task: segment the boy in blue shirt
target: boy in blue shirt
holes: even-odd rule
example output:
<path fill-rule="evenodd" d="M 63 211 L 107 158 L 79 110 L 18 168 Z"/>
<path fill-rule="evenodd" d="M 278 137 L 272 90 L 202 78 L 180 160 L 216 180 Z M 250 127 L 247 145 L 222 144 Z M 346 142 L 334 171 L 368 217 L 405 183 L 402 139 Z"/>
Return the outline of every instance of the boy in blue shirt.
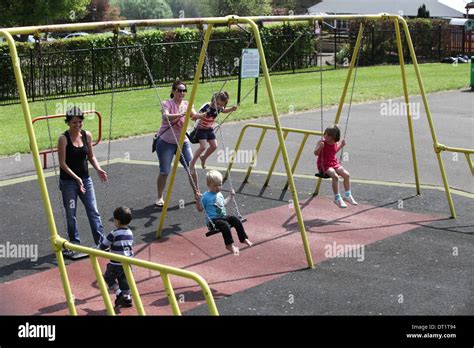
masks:
<path fill-rule="evenodd" d="M 204 209 L 206 213 L 206 223 L 209 227 L 217 229 L 221 231 L 224 239 L 226 249 L 233 253 L 235 256 L 239 255 L 239 249 L 232 243 L 234 243 L 231 232 L 232 226 L 236 229 L 238 236 L 240 242 L 252 246 L 253 244 L 249 240 L 241 221 L 235 216 L 227 215 L 225 206 L 227 205 L 235 194 L 235 190 L 232 190 L 226 199 L 221 192 L 223 178 L 221 173 L 215 170 L 211 170 L 206 174 L 207 185 L 209 189 L 203 195 L 198 194 L 198 198 L 196 202 L 197 211 L 202 212 Z"/>
<path fill-rule="evenodd" d="M 132 244 L 133 246 L 133 234 L 128 225 L 131 222 L 132 218 L 131 210 L 127 207 L 123 207 L 116 208 L 113 214 L 116 229 L 109 233 L 106 238 L 102 239 L 98 247 L 102 250 L 110 248 L 110 252 L 120 255 L 133 257 Z M 116 292 L 115 307 L 132 307 L 132 302 L 130 289 L 121 263 L 116 261 L 111 260 L 107 265 L 107 267 L 104 278 L 109 288 L 110 289 Z"/>

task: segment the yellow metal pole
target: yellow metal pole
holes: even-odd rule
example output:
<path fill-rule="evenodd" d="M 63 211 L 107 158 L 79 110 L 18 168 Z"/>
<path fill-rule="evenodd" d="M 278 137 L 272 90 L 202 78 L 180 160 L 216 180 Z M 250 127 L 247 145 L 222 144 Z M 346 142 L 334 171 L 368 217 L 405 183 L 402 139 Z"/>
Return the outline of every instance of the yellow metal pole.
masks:
<path fill-rule="evenodd" d="M 405 64 L 404 60 L 402 44 L 400 30 L 398 20 L 394 19 L 394 22 L 396 37 L 400 66 L 401 70 L 402 82 L 407 113 L 407 118 L 410 140 L 412 157 L 414 173 L 415 177 L 416 189 L 417 195 L 421 195 L 420 184 L 415 144 L 414 133 L 412 118 L 409 101 L 409 97 L 408 88 L 405 69 Z"/>
<path fill-rule="evenodd" d="M 168 273 L 162 273 L 161 275 L 164 285 L 165 291 L 172 309 L 174 315 L 181 315 L 181 312 L 178 303 L 176 299 L 175 293 L 170 280 L 169 275 Z"/>
<path fill-rule="evenodd" d="M 209 307 L 209 311 L 211 315 L 218 315 L 218 313 L 213 296 L 208 284 L 201 276 L 196 273 L 177 268 L 142 260 L 136 258 L 132 258 L 80 245 L 71 243 L 62 238 L 61 245 L 64 244 L 64 247 L 71 250 L 108 259 L 122 263 L 128 281 L 132 292 L 132 295 L 137 303 L 137 308 L 144 314 L 139 295 L 133 275 L 129 266 L 132 265 L 160 272 L 160 274 L 165 273 L 193 280 L 199 285 Z"/>
<path fill-rule="evenodd" d="M 303 150 L 309 136 L 309 134 L 305 134 L 299 148 L 295 158 L 294 162 L 292 166 L 292 173 L 294 174 L 296 170 L 296 168 L 298 164 Z M 287 181 L 284 187 L 284 189 L 285 191 L 288 187 L 288 181 Z"/>
<path fill-rule="evenodd" d="M 53 249 L 55 249 L 55 253 L 58 264 L 58 267 L 60 275 L 61 282 L 65 293 L 66 301 L 70 315 L 77 316 L 77 311 L 75 305 L 75 300 L 70 284 L 68 277 L 67 269 L 64 260 L 61 248 L 57 249 L 57 246 L 53 246 Z"/>
<path fill-rule="evenodd" d="M 76 309 L 74 303 L 74 298 L 71 289 L 65 265 L 60 246 L 55 245 L 58 235 L 50 200 L 39 153 L 35 134 L 31 120 L 31 115 L 26 92 L 24 84 L 19 60 L 14 40 L 10 34 L 4 30 L 0 30 L 0 36 L 4 36 L 8 42 L 16 83 L 18 90 L 26 128 L 28 134 L 31 151 L 38 179 L 38 183 L 49 228 L 52 248 L 55 251 L 58 262 L 59 269 L 69 311 L 70 315 L 77 315 Z"/>
<path fill-rule="evenodd" d="M 361 23 L 356 41 L 355 47 L 353 53 L 348 71 L 345 83 L 339 104 L 334 123 L 338 125 L 347 93 L 350 82 L 351 81 L 352 73 L 354 69 L 360 49 L 359 50 L 361 43 L 365 27 L 365 23 Z M 324 132 L 323 128 L 321 131 Z"/>
<path fill-rule="evenodd" d="M 276 129 L 276 131 L 287 175 L 288 175 L 289 185 L 293 200 L 296 214 L 305 252 L 308 266 L 310 268 L 314 268 L 314 265 L 304 223 L 298 196 L 295 186 L 294 179 L 292 174 L 284 139 L 279 118 L 279 115 L 274 95 L 270 76 L 261 39 L 258 27 L 253 21 L 245 18 L 241 18 L 244 22 L 248 23 L 252 31 L 253 31 L 260 57 L 261 64 L 266 84 L 267 91 L 271 107 Z"/>
<path fill-rule="evenodd" d="M 474 167 L 471 157 L 471 155 L 467 153 L 465 153 L 466 159 L 468 163 L 468 165 L 470 169 L 473 176 L 474 176 Z"/>
<path fill-rule="evenodd" d="M 174 183 L 177 169 L 181 154 L 181 148 L 184 141 L 186 132 L 189 122 L 192 106 L 193 106 L 199 83 L 209 41 L 212 31 L 214 25 L 210 24 L 206 31 L 195 75 L 188 107 L 179 141 L 180 146 L 178 147 L 173 164 L 172 173 L 169 182 L 165 202 L 160 215 L 160 220 L 155 237 L 160 238 L 167 213 Z"/>
<path fill-rule="evenodd" d="M 122 261 L 122 266 L 128 282 L 131 292 L 132 297 L 135 303 L 136 308 L 139 315 L 146 315 L 136 284 L 131 268 L 130 264 L 123 262 Z"/>
<path fill-rule="evenodd" d="M 407 23 L 403 18 L 399 17 L 398 20 L 402 25 L 404 30 L 414 67 L 422 99 L 427 117 L 433 142 L 435 149 L 438 143 L 436 132 L 430 110 L 427 100 L 424 86 L 417 60 Z M 435 150 L 443 182 L 447 199 L 450 209 L 452 218 L 456 218 L 456 213 L 449 186 L 444 166 L 440 152 L 436 152 Z"/>
<path fill-rule="evenodd" d="M 252 155 L 252 159 L 250 163 L 245 177 L 243 181 L 245 183 L 249 182 L 248 181 L 248 179 L 254 166 L 256 157 L 257 157 L 260 150 L 261 146 L 263 142 L 264 137 L 267 131 L 267 129 L 262 129 L 262 131 L 256 147 L 255 151 Z"/>
<path fill-rule="evenodd" d="M 114 307 L 113 306 L 109 295 L 107 286 L 102 275 L 102 274 L 99 263 L 96 256 L 92 255 L 91 254 L 90 259 L 91 263 L 96 276 L 97 282 L 104 302 L 106 307 L 107 314 L 110 315 L 115 315 Z"/>
<path fill-rule="evenodd" d="M 281 145 L 279 145 L 277 149 L 277 151 L 275 155 L 270 168 L 268 172 L 266 180 L 264 184 L 264 186 L 268 186 L 270 180 L 277 162 L 280 156 L 281 150 L 282 152 Z M 283 140 L 285 141 L 288 135 L 288 133 L 289 132 L 285 131 L 283 133 Z"/>
<path fill-rule="evenodd" d="M 467 154 L 474 154 L 474 149 L 470 149 L 453 147 L 447 146 L 442 144 L 438 144 L 437 148 L 438 147 L 440 151 L 444 151 L 457 152 Z"/>
<path fill-rule="evenodd" d="M 69 32 L 78 31 L 97 30 L 102 31 L 114 28 L 118 26 L 123 27 L 128 27 L 135 25 L 138 27 L 163 26 L 201 25 L 205 23 L 212 24 L 228 24 L 231 16 L 219 18 L 215 17 L 205 18 L 162 19 L 128 20 L 117 21 L 82 23 L 23 27 L 9 28 L 5 28 L 11 35 L 26 34 L 32 34 L 37 31 L 41 33 L 50 32 Z M 363 20 L 382 20 L 392 19 L 398 16 L 385 13 L 370 15 L 316 15 L 264 16 L 244 17 L 240 18 L 239 24 L 245 22 L 242 18 L 258 22 L 291 22 L 304 21 L 325 20 L 329 21 L 338 20 L 352 20 L 356 19 Z M 233 16 L 233 22 L 235 22 L 235 16 Z"/>
<path fill-rule="evenodd" d="M 318 195 L 319 193 L 320 187 L 322 183 L 323 179 L 318 177 L 317 179 L 315 191 L 314 191 L 313 195 Z"/>
<path fill-rule="evenodd" d="M 234 151 L 231 156 L 223 181 L 226 181 L 233 166 L 235 158 L 236 153 L 239 151 L 241 143 L 242 143 L 243 137 L 248 127 L 245 125 L 242 129 L 238 138 L 235 146 Z"/>
<path fill-rule="evenodd" d="M 208 284 L 201 277 L 201 280 L 197 282 L 200 286 L 202 290 L 202 292 L 208 306 L 210 315 L 217 316 L 219 315 L 219 313 L 213 296 Z"/>

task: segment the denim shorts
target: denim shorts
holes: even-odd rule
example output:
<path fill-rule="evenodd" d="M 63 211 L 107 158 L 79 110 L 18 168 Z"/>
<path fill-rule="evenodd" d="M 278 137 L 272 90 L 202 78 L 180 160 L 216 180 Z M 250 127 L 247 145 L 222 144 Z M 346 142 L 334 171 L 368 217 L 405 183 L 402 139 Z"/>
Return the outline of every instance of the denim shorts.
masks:
<path fill-rule="evenodd" d="M 158 157 L 160 168 L 160 175 L 168 175 L 171 169 L 172 160 L 178 149 L 177 144 L 168 143 L 161 139 L 158 139 L 156 146 L 156 152 Z M 193 156 L 189 142 L 184 142 L 182 148 L 182 155 L 180 159 L 180 163 L 184 166 L 187 166 L 189 169 L 189 164 L 193 157 Z M 183 156 L 186 161 L 185 163 L 183 160 Z"/>
<path fill-rule="evenodd" d="M 216 138 L 216 136 L 214 130 L 211 128 L 203 129 L 199 129 L 198 127 L 196 134 L 197 139 L 200 140 L 215 140 Z"/>

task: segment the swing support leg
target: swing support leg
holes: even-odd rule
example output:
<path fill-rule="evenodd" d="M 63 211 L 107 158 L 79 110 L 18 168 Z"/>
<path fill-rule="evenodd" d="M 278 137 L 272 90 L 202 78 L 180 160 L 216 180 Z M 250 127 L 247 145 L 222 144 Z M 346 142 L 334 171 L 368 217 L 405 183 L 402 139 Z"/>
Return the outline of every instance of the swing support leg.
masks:
<path fill-rule="evenodd" d="M 179 140 L 179 145 L 175 157 L 167 191 L 165 202 L 160 215 L 160 219 L 156 234 L 156 238 L 161 238 L 161 235 L 169 204 L 176 175 L 178 164 L 180 160 L 182 146 L 184 142 L 186 131 L 189 123 L 192 106 L 194 103 L 198 88 L 202 70 L 209 41 L 213 28 L 213 24 L 208 24 L 200 54 L 197 68 L 193 83 L 193 86 L 184 122 Z"/>
<path fill-rule="evenodd" d="M 411 148 L 413 164 L 416 185 L 416 189 L 417 195 L 421 195 L 417 161 L 413 127 L 412 118 L 409 101 L 409 96 L 407 82 L 406 78 L 405 65 L 402 45 L 399 24 L 397 19 L 394 19 L 394 22 L 396 37 L 398 52 L 400 64 L 403 88 L 404 92 L 404 96 L 406 107 L 408 127 L 410 139 Z"/>
<path fill-rule="evenodd" d="M 309 244 L 309 242 L 298 197 L 287 151 L 285 144 L 285 138 L 283 134 L 273 90 L 269 72 L 261 39 L 259 30 L 255 22 L 250 19 L 244 18 L 240 18 L 248 23 L 253 32 L 260 57 L 262 71 L 265 79 L 265 83 L 271 107 L 279 143 L 279 148 L 281 152 L 285 167 L 286 173 L 288 178 L 288 182 L 294 204 L 295 214 L 297 218 L 299 228 L 304 248 L 308 266 L 310 268 L 314 268 L 314 265 Z"/>
<path fill-rule="evenodd" d="M 345 83 L 339 104 L 334 123 L 339 124 L 340 119 L 343 107 L 349 86 L 354 68 L 357 60 L 357 57 L 359 53 L 362 39 L 365 27 L 365 23 L 361 23 L 356 41 L 355 47 L 353 53 L 350 64 Z"/>
<path fill-rule="evenodd" d="M 435 150 L 439 145 L 439 144 L 431 113 L 426 96 L 426 94 L 423 82 L 419 68 L 414 48 L 406 21 L 399 16 L 398 21 L 403 27 L 408 46 L 413 64 L 419 87 L 428 122 L 434 146 Z M 456 218 L 456 213 L 450 190 L 449 184 L 440 152 L 436 152 L 437 159 L 445 190 L 446 197 L 449 205 L 452 218 Z"/>
<path fill-rule="evenodd" d="M 319 195 L 320 186 L 321 186 L 323 180 L 322 178 L 318 178 L 316 183 L 316 187 L 314 192 L 313 194 L 314 196 Z"/>
<path fill-rule="evenodd" d="M 55 252 L 62 284 L 65 292 L 67 305 L 70 315 L 78 315 L 74 303 L 74 298 L 69 281 L 63 256 L 61 250 L 61 245 L 57 241 L 62 238 L 58 234 L 50 199 L 41 162 L 35 134 L 33 127 L 29 105 L 21 69 L 20 61 L 17 53 L 15 41 L 10 33 L 6 31 L 0 30 L 0 36 L 5 37 L 9 46 L 11 59 L 12 59 L 14 74 L 19 95 L 26 128 L 28 134 L 31 151 L 37 175 L 37 179 L 47 220 L 50 233 L 50 238 L 52 247 Z"/>

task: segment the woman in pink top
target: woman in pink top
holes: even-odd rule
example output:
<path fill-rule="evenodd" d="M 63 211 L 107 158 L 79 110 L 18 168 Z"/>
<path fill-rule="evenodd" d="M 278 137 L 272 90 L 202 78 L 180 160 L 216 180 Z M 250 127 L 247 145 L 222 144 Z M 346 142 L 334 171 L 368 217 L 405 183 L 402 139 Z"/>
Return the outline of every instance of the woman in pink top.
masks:
<path fill-rule="evenodd" d="M 178 80 L 173 83 L 170 99 L 162 103 L 162 124 L 157 133 L 158 139 L 156 145 L 156 150 L 160 167 L 160 172 L 157 178 L 157 191 L 158 197 L 155 203 L 156 206 L 161 207 L 164 205 L 163 194 L 169 172 L 170 172 L 172 160 L 176 153 L 178 148 L 177 143 L 179 140 L 184 122 L 184 118 L 188 105 L 188 101 L 183 100 L 187 91 L 186 85 L 181 81 Z M 189 169 L 189 164 L 193 157 L 189 141 L 185 138 L 182 148 L 182 155 L 180 159 L 181 164 Z M 190 182 L 195 195 L 199 192 L 197 177 L 197 173 L 191 173 L 194 184 Z M 192 118 L 196 113 L 193 107 L 190 114 Z"/>
<path fill-rule="evenodd" d="M 342 208 L 346 208 L 347 206 L 344 201 L 344 200 L 354 205 L 358 204 L 354 199 L 351 193 L 350 184 L 350 174 L 339 162 L 336 155 L 346 144 L 345 138 L 339 144 L 340 138 L 340 131 L 336 124 L 334 126 L 326 128 L 324 135 L 324 139 L 318 141 L 314 154 L 318 156 L 317 165 L 318 170 L 321 174 L 325 174 L 332 178 L 332 186 L 335 197 L 335 204 Z M 343 199 L 339 193 L 339 175 L 343 177 L 345 192 L 344 198 Z"/>

